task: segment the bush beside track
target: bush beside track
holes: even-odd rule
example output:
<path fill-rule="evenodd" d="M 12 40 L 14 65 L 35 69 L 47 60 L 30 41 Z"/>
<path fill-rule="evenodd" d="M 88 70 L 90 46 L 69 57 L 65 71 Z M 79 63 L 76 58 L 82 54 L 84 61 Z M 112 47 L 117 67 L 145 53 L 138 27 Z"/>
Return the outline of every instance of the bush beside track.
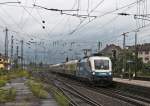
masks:
<path fill-rule="evenodd" d="M 41 72 L 39 71 L 32 71 L 31 73 L 33 77 L 33 79 L 36 79 L 36 81 L 41 82 L 43 85 L 44 83 L 44 88 L 46 91 L 51 93 L 52 95 L 56 100 L 59 105 L 60 106 L 70 106 L 70 101 L 64 93 L 62 93 L 62 91 L 55 86 L 51 81 L 52 80 L 46 80 L 46 77 L 45 77 L 41 75 L 46 73 L 42 71 Z"/>

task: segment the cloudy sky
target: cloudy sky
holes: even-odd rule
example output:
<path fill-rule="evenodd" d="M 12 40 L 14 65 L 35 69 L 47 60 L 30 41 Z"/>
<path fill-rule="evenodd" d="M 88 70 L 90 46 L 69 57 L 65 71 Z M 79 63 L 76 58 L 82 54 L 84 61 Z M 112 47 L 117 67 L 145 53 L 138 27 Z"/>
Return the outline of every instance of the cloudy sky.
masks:
<path fill-rule="evenodd" d="M 24 39 L 25 45 L 25 56 L 29 59 L 34 61 L 35 52 L 38 57 L 38 62 L 43 60 L 52 63 L 63 62 L 66 56 L 70 58 L 76 58 L 82 55 L 84 48 L 88 49 L 92 49 L 92 51 L 96 51 L 98 41 L 102 42 L 103 48 L 107 44 L 116 43 L 114 44 L 122 46 L 122 38 L 121 34 L 124 32 L 129 32 L 126 45 L 130 45 L 134 44 L 134 29 L 140 28 L 138 35 L 138 43 L 148 43 L 150 40 L 150 33 L 149 29 L 150 19 L 148 14 L 150 14 L 150 0 L 0 0 L 0 35 L 1 39 L 0 52 L 4 53 L 4 41 L 5 33 L 4 31 L 6 27 L 8 28 L 9 42 L 9 48 L 10 46 L 10 39 L 13 34 L 15 41 L 14 46 L 20 45 L 20 40 Z M 62 15 L 60 11 L 53 11 L 38 7 L 39 6 L 44 7 L 48 9 L 62 10 Z M 143 18 L 141 19 L 135 19 L 134 17 L 135 13 L 137 15 L 143 15 L 144 17 L 137 16 L 137 18 Z M 126 16 L 118 15 L 118 13 L 124 13 L 131 14 Z M 79 10 L 77 11 L 64 11 L 66 10 Z M 32 43 L 28 44 L 28 42 L 37 42 L 36 44 Z M 20 4 L 16 3 L 9 3 L 12 2 L 21 2 Z M 32 6 L 36 4 L 38 6 Z M 15 49 L 14 52 L 15 55 Z"/>

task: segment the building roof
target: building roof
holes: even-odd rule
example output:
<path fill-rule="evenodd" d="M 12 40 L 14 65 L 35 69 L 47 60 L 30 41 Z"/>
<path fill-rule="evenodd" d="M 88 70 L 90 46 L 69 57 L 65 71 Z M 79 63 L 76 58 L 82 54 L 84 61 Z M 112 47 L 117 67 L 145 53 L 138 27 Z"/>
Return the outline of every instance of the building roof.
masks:
<path fill-rule="evenodd" d="M 137 46 L 137 50 L 140 51 L 150 51 L 150 43 L 145 43 L 143 44 L 138 44 Z M 134 50 L 135 48 L 135 46 L 129 46 L 129 49 Z"/>
<path fill-rule="evenodd" d="M 116 46 L 115 44 L 109 44 L 111 45 L 106 45 L 106 47 L 100 52 L 106 52 L 111 49 L 112 51 L 114 49 L 120 51 L 122 50 L 120 46 Z"/>

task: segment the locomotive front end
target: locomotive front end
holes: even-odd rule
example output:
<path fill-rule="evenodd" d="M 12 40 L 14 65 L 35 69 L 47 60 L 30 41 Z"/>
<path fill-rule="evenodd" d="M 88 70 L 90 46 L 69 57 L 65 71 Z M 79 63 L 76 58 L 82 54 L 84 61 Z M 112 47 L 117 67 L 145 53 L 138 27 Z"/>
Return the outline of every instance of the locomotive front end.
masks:
<path fill-rule="evenodd" d="M 112 80 L 112 65 L 111 60 L 107 57 L 95 57 L 91 59 L 92 72 L 93 80 L 94 81 L 101 82 L 99 81 L 104 81 L 111 82 Z"/>

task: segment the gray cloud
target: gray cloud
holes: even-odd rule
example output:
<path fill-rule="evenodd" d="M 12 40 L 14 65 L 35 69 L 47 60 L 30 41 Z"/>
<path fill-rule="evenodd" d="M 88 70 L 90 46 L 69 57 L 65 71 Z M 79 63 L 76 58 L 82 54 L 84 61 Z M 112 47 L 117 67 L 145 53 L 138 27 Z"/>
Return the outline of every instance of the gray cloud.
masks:
<path fill-rule="evenodd" d="M 49 49 L 54 57 L 51 58 L 56 59 L 58 63 L 60 57 L 63 61 L 66 55 L 61 56 L 62 49 L 65 51 L 72 47 L 62 47 L 62 45 L 57 45 L 58 47 L 53 46 L 53 42 L 57 41 L 70 44 L 70 42 L 79 42 L 75 45 L 81 45 L 80 47 L 76 47 L 74 51 L 83 52 L 78 48 L 92 48 L 96 49 L 96 43 L 101 40 L 105 46 L 108 43 L 115 43 L 121 45 L 122 43 L 122 39 L 120 36 L 123 32 L 127 32 L 131 30 L 136 28 L 136 22 L 133 16 L 118 16 L 117 13 L 126 12 L 132 14 L 136 14 L 136 4 L 135 6 L 122 9 L 105 16 L 102 15 L 108 12 L 119 8 L 123 6 L 131 3 L 137 0 L 106 0 L 89 15 L 102 16 L 91 22 L 89 22 L 89 17 L 84 21 L 75 33 L 69 34 L 84 20 L 77 17 L 62 15 L 58 12 L 49 11 L 35 7 L 33 7 L 34 1 L 36 1 L 36 4 L 39 5 L 44 6 L 48 8 L 65 9 L 77 9 L 77 0 L 57 0 L 53 1 L 47 0 L 21 0 L 21 4 L 14 4 L 0 5 L 0 26 L 2 26 L 0 32 L 1 37 L 0 41 L 3 43 L 0 46 L 1 53 L 5 49 L 3 48 L 4 38 L 5 35 L 3 31 L 6 26 L 9 30 L 9 41 L 11 35 L 14 35 L 16 39 L 24 39 L 25 43 L 32 39 L 39 42 L 42 38 L 46 48 L 50 48 Z M 139 39 L 144 41 L 145 38 L 149 40 L 149 27 L 140 30 L 139 35 Z M 86 0 L 80 0 L 80 9 L 79 14 L 86 14 L 88 13 L 87 9 L 88 5 Z M 90 0 L 89 11 L 93 9 L 101 0 Z M 132 44 L 133 41 L 132 36 L 128 36 L 128 44 Z M 147 10 L 147 13 L 150 13 L 149 6 Z M 6 0 L 1 0 L 0 2 L 6 2 Z M 75 14 L 78 12 L 67 12 Z M 50 56 L 50 53 L 48 51 L 47 56 Z M 147 25 L 150 22 L 145 21 Z M 29 51 L 28 50 L 27 46 L 25 51 Z M 149 0 L 147 6 L 150 5 Z M 41 23 L 44 19 L 45 23 Z M 41 28 L 45 25 L 45 29 Z M 19 33 L 12 32 L 12 30 L 17 32 Z M 129 34 L 134 36 L 134 33 Z M 38 49 L 42 50 L 40 46 Z M 87 23 L 89 24 L 82 26 Z M 83 42 L 88 42 L 88 44 Z M 29 53 L 25 55 L 30 55 Z M 90 42 L 94 42 L 93 44 Z M 31 50 L 32 52 L 35 50 Z M 14 0 L 7 0 L 12 1 Z M 54 60 L 49 60 L 52 61 Z"/>

